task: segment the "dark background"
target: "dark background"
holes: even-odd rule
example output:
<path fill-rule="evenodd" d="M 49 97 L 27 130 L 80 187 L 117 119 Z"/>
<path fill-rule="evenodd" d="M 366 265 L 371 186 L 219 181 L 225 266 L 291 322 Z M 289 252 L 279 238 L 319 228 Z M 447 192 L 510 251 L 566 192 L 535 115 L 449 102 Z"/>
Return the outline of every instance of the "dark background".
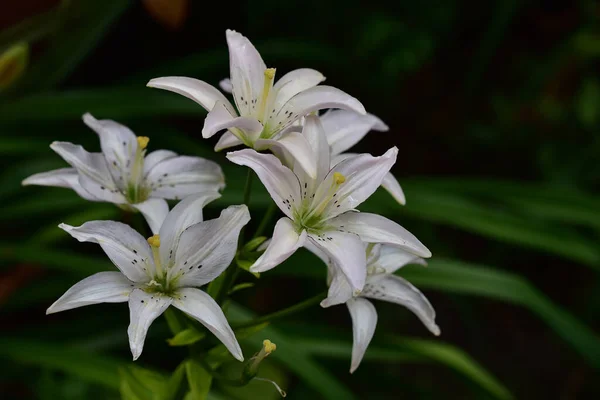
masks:
<path fill-rule="evenodd" d="M 66 1 L 0 2 L 0 50 L 24 39 L 29 44 L 29 61 L 23 74 L 0 92 L 0 150 L 3 156 L 0 183 L 2 238 L 0 249 L 0 357 L 5 358 L 0 376 L 2 398 L 118 398 L 118 384 L 104 384 L 99 367 L 130 366 L 126 340 L 127 306 L 99 305 L 46 317 L 43 310 L 72 284 L 95 269 L 109 269 L 97 247 L 76 244 L 55 227 L 58 222 L 79 223 L 92 219 L 122 219 L 140 225 L 138 217 L 124 216 L 112 205 L 86 203 L 68 190 L 19 186 L 27 175 L 64 165 L 47 146 L 53 140 L 69 140 L 97 150 L 97 139 L 79 120 L 84 112 L 125 123 L 138 134 L 151 137 L 151 149 L 165 148 L 215 159 L 223 164 L 229 184 L 222 199 L 206 211 L 212 217 L 225 205 L 241 202 L 245 171 L 230 165 L 199 135 L 205 112 L 190 100 L 144 87 L 149 78 L 183 74 L 215 84 L 229 74 L 224 29 L 235 29 L 247 35 L 279 77 L 291 69 L 309 67 L 323 71 L 328 83 L 353 95 L 391 127 L 388 133 L 372 132 L 353 151 L 380 154 L 395 144 L 400 151 L 394 172 L 405 190 L 408 205 L 401 207 L 381 190 L 361 208 L 391 216 L 420 238 L 435 254 L 428 269 L 409 268 L 402 274 L 423 290 L 436 309 L 442 337 L 431 338 L 415 317 L 397 305 L 377 303 L 380 322 L 366 360 L 354 375 L 348 375 L 351 322 L 343 305 L 325 310 L 316 307 L 272 325 L 297 352 L 306 353 L 359 399 L 435 398 L 450 399 L 511 398 L 540 399 L 593 399 L 600 395 L 597 373 L 600 362 L 598 331 L 600 232 L 600 6 L 595 1 L 390 2 L 382 1 L 281 2 L 255 1 L 247 4 L 188 2 Z M 306 254 L 300 254 L 281 267 L 257 280 L 245 273 L 242 279 L 257 285 L 234 295 L 232 300 L 262 314 L 290 305 L 325 289 L 324 268 Z M 280 347 L 268 368 L 294 399 L 333 398 L 321 385 L 294 370 L 292 356 Z M 185 353 L 165 345 L 166 325 L 160 318 L 151 329 L 143 357 L 135 364 L 166 373 L 173 371 Z M 235 394 L 219 386 L 215 392 L 238 398 L 268 398 L 276 394 L 271 388 L 253 384 L 249 391 Z M 269 202 L 258 183 L 251 209 L 254 229 Z M 258 349 L 257 342 L 242 342 L 248 356 Z M 85 359 L 95 368 L 85 374 Z M 122 378 L 113 371 L 104 380 Z M 183 3 L 179 16 L 169 14 Z M 7 76 L 0 65 L 0 81 Z M 323 350 L 309 350 L 319 343 Z"/>

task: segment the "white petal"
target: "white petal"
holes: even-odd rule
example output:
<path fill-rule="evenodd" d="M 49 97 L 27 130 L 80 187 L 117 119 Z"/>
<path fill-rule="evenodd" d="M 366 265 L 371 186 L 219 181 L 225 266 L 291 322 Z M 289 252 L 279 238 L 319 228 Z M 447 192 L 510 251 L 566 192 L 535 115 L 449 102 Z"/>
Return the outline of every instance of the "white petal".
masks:
<path fill-rule="evenodd" d="M 426 265 L 425 260 L 398 247 L 391 245 L 381 245 L 378 257 L 374 260 L 373 264 L 383 269 L 385 273 L 390 274 L 407 265 L 412 264 Z"/>
<path fill-rule="evenodd" d="M 99 244 L 117 268 L 130 280 L 134 282 L 147 282 L 149 279 L 147 273 L 153 273 L 155 268 L 152 259 L 152 252 L 146 240 L 137 232 L 127 225 L 119 222 L 111 221 L 91 221 L 84 224 L 79 227 L 74 227 L 63 223 L 58 226 L 67 232 L 76 239 L 81 242 L 90 242 Z"/>
<path fill-rule="evenodd" d="M 297 163 L 312 179 L 315 179 L 317 171 L 316 166 L 316 160 L 315 155 L 311 146 L 304 136 L 300 133 L 296 132 L 291 132 L 276 139 L 260 139 L 256 141 L 255 146 L 256 149 L 261 150 L 274 147 L 286 153 L 286 159 L 292 159 L 295 165 Z M 294 165 L 288 165 L 289 168 L 293 169 Z"/>
<path fill-rule="evenodd" d="M 125 277 L 122 273 L 115 271 L 99 272 L 80 281 L 73 286 L 46 310 L 46 314 L 50 314 L 88 305 L 102 303 L 112 303 L 127 302 L 130 293 L 136 285 Z"/>
<path fill-rule="evenodd" d="M 330 154 L 330 148 L 328 144 L 323 126 L 316 115 L 310 115 L 305 118 L 302 134 L 309 143 L 315 155 L 317 172 L 316 181 L 320 182 L 325 178 L 331 167 Z"/>
<path fill-rule="evenodd" d="M 23 180 L 22 185 L 26 186 L 29 185 L 35 185 L 56 187 L 71 188 L 81 197 L 90 201 L 97 201 L 99 200 L 84 189 L 79 182 L 79 174 L 75 168 L 63 168 L 42 173 L 35 174 Z"/>
<path fill-rule="evenodd" d="M 130 324 L 128 328 L 128 332 L 130 347 L 134 361 L 138 359 L 142 352 L 147 332 L 152 322 L 164 312 L 173 301 L 171 297 L 165 296 L 157 293 L 153 294 L 149 294 L 139 289 L 135 289 L 131 294 L 129 298 L 130 320 Z"/>
<path fill-rule="evenodd" d="M 201 323 L 221 341 L 235 358 L 240 361 L 244 360 L 243 354 L 234 333 L 229 324 L 223 312 L 217 303 L 207 294 L 200 289 L 192 288 L 182 288 L 177 291 L 177 297 L 172 304 L 176 307 Z"/>
<path fill-rule="evenodd" d="M 296 206 L 300 206 L 301 197 L 300 192 L 300 185 L 298 179 L 290 169 L 285 167 L 275 156 L 268 154 L 262 154 L 250 149 L 246 149 L 227 153 L 227 158 L 235 164 L 247 166 L 253 169 L 277 205 L 288 217 L 292 217 L 292 208 Z"/>
<path fill-rule="evenodd" d="M 242 115 L 249 115 L 250 104 L 252 100 L 258 100 L 263 89 L 264 77 L 266 66 L 257 50 L 248 39 L 239 33 L 231 30 L 226 30 L 226 37 L 229 50 L 230 66 L 230 77 L 233 89 L 233 94 L 236 103 Z"/>
<path fill-rule="evenodd" d="M 215 162 L 199 157 L 181 156 L 166 159 L 158 163 L 149 171 L 145 177 L 145 185 L 151 188 L 151 196 L 179 200 L 189 195 L 208 192 L 216 192 L 225 186 L 223 173 L 219 165 Z"/>
<path fill-rule="evenodd" d="M 319 235 L 308 233 L 309 240 L 329 257 L 336 268 L 339 268 L 346 277 L 349 283 L 355 291 L 359 291 L 363 289 L 367 273 L 366 260 L 366 246 L 357 235 L 335 231 L 326 231 Z"/>
<path fill-rule="evenodd" d="M 415 255 L 426 258 L 431 256 L 431 252 L 412 234 L 404 228 L 395 222 L 377 214 L 358 212 L 347 212 L 331 220 L 331 224 L 342 229 L 359 235 L 363 241 L 370 243 L 385 243 L 394 245 Z"/>
<path fill-rule="evenodd" d="M 317 71 L 312 69 L 304 68 L 291 71 L 281 77 L 274 85 L 273 89 L 277 94 L 273 106 L 273 108 L 277 110 L 283 106 L 287 101 L 297 94 L 301 92 L 317 85 L 326 79 L 319 71 Z"/>
<path fill-rule="evenodd" d="M 368 346 L 374 334 L 378 318 L 376 310 L 372 303 L 365 299 L 357 298 L 347 302 L 347 306 L 352 319 L 353 329 L 353 336 L 352 359 L 350 373 L 354 372 L 360 364 Z"/>
<path fill-rule="evenodd" d="M 259 121 L 254 118 L 245 116 L 235 117 L 219 101 L 206 117 L 202 131 L 202 136 L 205 138 L 209 138 L 224 129 L 229 129 L 233 132 L 240 130 L 243 136 L 239 137 L 240 139 L 247 138 L 252 141 L 257 138 L 263 130 L 263 126 Z"/>
<path fill-rule="evenodd" d="M 160 162 L 170 158 L 176 157 L 179 155 L 173 151 L 167 150 L 156 150 L 146 155 L 144 159 L 144 167 L 143 174 L 145 175 L 155 166 Z"/>
<path fill-rule="evenodd" d="M 329 108 L 339 108 L 351 110 L 362 114 L 366 113 L 363 105 L 355 98 L 336 88 L 329 86 L 320 85 L 300 92 L 283 105 L 270 125 L 276 127 L 278 131 L 286 127 L 298 119 L 312 112 Z M 287 117 L 291 113 L 292 117 Z"/>
<path fill-rule="evenodd" d="M 222 102 L 232 115 L 236 115 L 235 109 L 223 94 L 213 86 L 200 80 L 186 77 L 161 77 L 150 80 L 147 84 L 148 87 L 163 89 L 180 94 L 196 102 L 208 111 L 212 110 L 216 102 Z"/>
<path fill-rule="evenodd" d="M 435 323 L 435 311 L 425 296 L 414 286 L 404 279 L 393 275 L 389 275 L 383 279 L 379 279 L 376 283 L 367 283 L 361 295 L 366 297 L 390 302 L 402 305 L 412 311 L 432 333 L 436 336 L 440 334 L 440 329 Z"/>
<path fill-rule="evenodd" d="M 388 127 L 377 117 L 371 114 L 361 114 L 353 111 L 343 110 L 331 110 L 320 117 L 322 123 L 327 136 L 327 140 L 331 147 L 331 153 L 335 155 L 345 152 L 361 140 L 370 130 L 387 131 Z"/>
<path fill-rule="evenodd" d="M 280 264 L 293 254 L 296 250 L 304 245 L 307 235 L 305 229 L 299 235 L 295 230 L 292 221 L 284 217 L 277 221 L 274 230 L 271 241 L 265 251 L 250 268 L 250 272 L 263 272 L 271 269 Z"/>
<path fill-rule="evenodd" d="M 135 158 L 138 147 L 136 136 L 129 128 L 112 120 L 97 120 L 91 114 L 87 113 L 83 115 L 83 122 L 98 134 L 100 140 L 102 152 L 106 160 L 108 167 L 113 179 L 122 190 L 126 187 Z"/>
<path fill-rule="evenodd" d="M 320 304 L 324 308 L 344 303 L 353 298 L 354 291 L 345 276 L 339 268 L 330 266 L 329 271 L 331 278 L 327 298 L 323 300 Z"/>
<path fill-rule="evenodd" d="M 132 204 L 130 205 L 142 213 L 150 228 L 154 235 L 158 232 L 163 222 L 169 211 L 168 203 L 163 199 L 159 198 L 152 198 L 140 203 Z"/>
<path fill-rule="evenodd" d="M 225 92 L 231 94 L 233 91 L 233 86 L 231 80 L 228 78 L 224 78 L 226 79 L 222 79 L 219 83 L 219 86 L 223 92 Z"/>
<path fill-rule="evenodd" d="M 219 139 L 215 146 L 214 151 L 218 152 L 227 148 L 238 146 L 244 143 L 232 133 L 228 131 L 222 134 Z"/>
<path fill-rule="evenodd" d="M 93 196 L 104 201 L 120 204 L 127 203 L 124 197 L 115 183 L 108 169 L 105 158 L 102 153 L 90 153 L 84 150 L 81 146 L 66 142 L 53 142 L 50 147 L 68 163 L 78 171 L 79 175 L 79 182 L 82 187 Z"/>
<path fill-rule="evenodd" d="M 207 193 L 199 194 L 188 196 L 174 207 L 167 215 L 160 229 L 160 244 L 159 250 L 162 265 L 170 265 L 174 260 L 181 234 L 191 226 L 203 221 L 203 207 L 210 202 L 220 197 L 220 194 L 216 192 L 209 192 Z"/>
<path fill-rule="evenodd" d="M 248 209 L 244 204 L 237 206 L 231 206 L 223 210 L 219 218 L 198 223 L 190 227 L 181 235 L 178 248 L 175 253 L 176 255 L 175 264 L 170 272 L 173 276 L 182 275 L 178 282 L 179 287 L 194 286 L 201 286 L 211 281 L 220 275 L 230 264 L 236 254 L 239 235 L 241 228 L 249 222 L 250 216 Z"/>
<path fill-rule="evenodd" d="M 336 200 L 330 201 L 323 212 L 330 218 L 349 210 L 353 210 L 375 192 L 380 185 L 385 175 L 395 163 L 398 150 L 394 146 L 383 155 L 378 157 L 371 156 L 370 154 L 362 154 L 348 158 L 338 164 L 331 170 L 326 178 L 320 185 L 316 192 L 313 204 L 319 204 L 330 195 L 330 189 L 334 185 L 333 180 L 336 173 L 342 174 L 345 178 L 345 182 L 341 183 L 336 192 Z"/>
<path fill-rule="evenodd" d="M 384 176 L 381 186 L 389 192 L 393 197 L 396 201 L 402 205 L 406 205 L 406 199 L 403 191 L 400 185 L 392 173 L 389 173 Z"/>

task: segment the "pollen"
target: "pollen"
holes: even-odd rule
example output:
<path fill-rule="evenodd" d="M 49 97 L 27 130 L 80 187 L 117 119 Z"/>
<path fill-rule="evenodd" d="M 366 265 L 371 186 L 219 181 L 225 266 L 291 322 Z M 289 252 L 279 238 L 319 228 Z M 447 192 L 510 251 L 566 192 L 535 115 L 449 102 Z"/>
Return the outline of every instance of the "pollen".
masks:
<path fill-rule="evenodd" d="M 334 183 L 337 185 L 343 184 L 346 180 L 345 176 L 342 174 L 338 172 L 334 172 L 333 177 Z"/>
<path fill-rule="evenodd" d="M 263 341 L 263 347 L 266 354 L 269 354 L 276 350 L 277 346 L 269 340 L 267 339 Z"/>
<path fill-rule="evenodd" d="M 149 140 L 149 138 L 144 136 L 139 136 L 135 139 L 137 139 L 138 144 L 141 149 L 145 149 L 147 147 Z"/>
<path fill-rule="evenodd" d="M 147 239 L 147 241 L 151 246 L 156 248 L 160 247 L 160 236 L 159 234 L 155 234 Z"/>
<path fill-rule="evenodd" d="M 270 80 L 274 79 L 275 74 L 276 70 L 275 68 L 267 68 L 264 72 L 265 77 Z"/>

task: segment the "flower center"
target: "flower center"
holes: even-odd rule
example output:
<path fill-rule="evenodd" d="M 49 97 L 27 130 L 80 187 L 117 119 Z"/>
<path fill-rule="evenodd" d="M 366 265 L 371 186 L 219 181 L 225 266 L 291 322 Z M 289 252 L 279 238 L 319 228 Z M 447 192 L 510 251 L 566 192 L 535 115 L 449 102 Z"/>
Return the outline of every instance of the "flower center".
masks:
<path fill-rule="evenodd" d="M 339 203 L 342 199 L 338 197 L 338 191 L 341 186 L 346 181 L 346 177 L 342 174 L 338 172 L 334 172 L 332 182 L 326 193 L 318 199 L 306 198 L 303 201 L 303 206 L 301 210 L 295 213 L 294 218 L 296 222 L 298 230 L 306 229 L 307 231 L 315 233 L 320 232 L 325 226 L 323 219 L 323 214 L 325 214 L 327 207 L 331 204 L 332 206 L 339 207 Z"/>

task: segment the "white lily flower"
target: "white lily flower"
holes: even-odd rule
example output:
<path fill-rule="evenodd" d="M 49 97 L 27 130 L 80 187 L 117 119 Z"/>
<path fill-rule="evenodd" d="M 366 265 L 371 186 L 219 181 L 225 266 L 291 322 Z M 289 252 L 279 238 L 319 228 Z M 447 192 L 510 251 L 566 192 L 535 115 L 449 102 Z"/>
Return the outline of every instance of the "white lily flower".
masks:
<path fill-rule="evenodd" d="M 389 130 L 388 126 L 380 119 L 376 116 L 372 114 L 360 114 L 352 111 L 344 110 L 330 110 L 320 117 L 331 150 L 332 162 L 332 166 L 349 157 L 357 155 L 354 153 L 347 153 L 346 151 L 359 142 L 369 131 L 373 130 L 381 132 L 385 132 Z M 392 173 L 388 173 L 384 178 L 381 186 L 389 192 L 396 201 L 402 205 L 406 203 L 405 195 L 399 183 Z"/>
<path fill-rule="evenodd" d="M 64 159 L 73 168 L 65 168 L 32 175 L 23 181 L 22 185 L 40 185 L 72 188 L 79 195 L 85 199 L 93 201 L 104 201 L 114 203 L 126 209 L 135 209 L 143 214 L 153 232 L 157 233 L 161 223 L 168 211 L 168 206 L 165 199 L 179 200 L 188 195 L 210 193 L 214 198 L 219 197 L 218 191 L 225 187 L 224 176 L 219 165 L 214 162 L 199 157 L 181 156 L 169 150 L 156 150 L 146 155 L 146 148 L 149 141 L 147 137 L 138 137 L 127 127 L 111 120 L 97 120 L 88 113 L 83 116 L 84 123 L 99 135 L 102 153 L 89 153 L 81 146 L 66 142 L 53 142 L 50 147 Z"/>
<path fill-rule="evenodd" d="M 330 169 L 330 153 L 320 121 L 317 116 L 308 116 L 304 125 L 302 134 L 309 142 L 315 151 L 317 178 L 312 178 L 301 168 L 294 166 L 293 170 L 283 165 L 277 157 L 247 149 L 228 153 L 227 158 L 234 163 L 252 168 L 258 176 L 278 206 L 286 214 L 276 224 L 272 239 L 266 250 L 250 268 L 251 272 L 264 272 L 278 265 L 302 246 L 315 246 L 328 255 L 341 270 L 355 291 L 362 291 L 366 277 L 366 260 L 363 242 L 385 243 L 394 244 L 420 257 L 428 257 L 432 254 L 416 237 L 396 223 L 376 214 L 355 212 L 355 208 L 370 196 L 377 188 L 396 160 L 397 148 L 392 148 L 380 157 L 363 154 L 348 158 Z"/>
<path fill-rule="evenodd" d="M 242 351 L 220 307 L 208 294 L 197 288 L 215 279 L 229 266 L 236 252 L 239 233 L 242 227 L 251 219 L 246 205 L 231 206 L 223 210 L 219 218 L 203 222 L 202 207 L 213 198 L 207 194 L 188 196 L 171 210 L 161 222 L 159 233 L 146 240 L 136 231 L 124 224 L 112 221 L 94 221 L 75 227 L 64 224 L 58 226 L 80 241 L 98 243 L 120 272 L 100 272 L 79 282 L 72 287 L 47 310 L 48 314 L 92 304 L 128 302 L 130 310 L 129 341 L 134 361 L 141 355 L 147 330 L 153 321 L 172 305 L 200 322 L 222 342 L 236 359 L 243 361 Z"/>
<path fill-rule="evenodd" d="M 221 81 L 221 87 L 231 89 L 237 110 L 218 89 L 203 81 L 184 77 L 163 77 L 150 80 L 147 86 L 171 91 L 189 98 L 199 104 L 209 112 L 202 131 L 203 137 L 208 138 L 223 130 L 229 130 L 220 139 L 215 149 L 218 150 L 242 144 L 258 150 L 268 149 L 274 146 L 293 151 L 303 167 L 309 168 L 311 155 L 310 148 L 302 136 L 291 132 L 284 134 L 284 130 L 300 118 L 314 111 L 329 108 L 338 108 L 347 109 L 364 114 L 366 110 L 357 99 L 334 87 L 317 85 L 325 79 L 321 72 L 311 69 L 298 69 L 285 74 L 275 83 L 275 68 L 267 68 L 259 53 L 249 40 L 238 32 L 227 30 L 226 35 L 230 58 L 230 80 Z M 309 175 L 314 176 L 314 171 L 308 170 Z"/>
<path fill-rule="evenodd" d="M 374 306 L 368 299 L 375 299 L 399 304 L 407 308 L 416 315 L 432 334 L 438 336 L 441 332 L 435 321 L 436 313 L 427 298 L 414 286 L 404 279 L 393 274 L 404 266 L 410 264 L 426 265 L 426 261 L 395 246 L 376 244 L 370 244 L 367 248 L 367 277 L 363 291 L 359 294 L 354 293 L 351 286 L 343 275 L 339 273 L 337 268 L 333 268 L 326 255 L 313 250 L 319 256 L 329 265 L 329 281 L 330 287 L 327 299 L 320 304 L 325 307 L 337 304 L 346 303 L 352 319 L 353 327 L 353 338 L 352 359 L 350 373 L 354 372 L 358 367 L 373 336 L 377 321 L 377 313 Z"/>

